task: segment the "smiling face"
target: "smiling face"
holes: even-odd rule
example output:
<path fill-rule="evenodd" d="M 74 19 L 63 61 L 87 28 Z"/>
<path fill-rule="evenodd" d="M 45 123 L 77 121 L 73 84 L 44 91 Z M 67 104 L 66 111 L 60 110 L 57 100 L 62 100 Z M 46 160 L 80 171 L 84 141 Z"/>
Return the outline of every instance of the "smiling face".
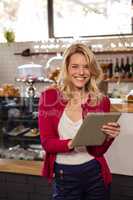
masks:
<path fill-rule="evenodd" d="M 68 72 L 69 80 L 74 88 L 74 89 L 79 90 L 79 89 L 83 89 L 88 81 L 89 81 L 90 77 L 90 71 L 88 65 L 88 64 L 84 55 L 80 53 L 77 53 L 73 54 L 70 58 L 70 59 L 68 67 Z"/>

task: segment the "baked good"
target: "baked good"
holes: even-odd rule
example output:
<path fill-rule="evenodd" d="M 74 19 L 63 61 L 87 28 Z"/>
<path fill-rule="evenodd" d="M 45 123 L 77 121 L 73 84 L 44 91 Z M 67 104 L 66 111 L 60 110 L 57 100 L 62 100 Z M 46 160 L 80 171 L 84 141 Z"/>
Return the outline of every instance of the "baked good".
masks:
<path fill-rule="evenodd" d="M 6 84 L 2 85 L 2 87 L 0 89 L 0 96 L 3 97 L 19 97 L 20 95 L 20 89 L 12 84 Z"/>
<path fill-rule="evenodd" d="M 127 98 L 128 101 L 133 101 L 133 95 L 129 95 Z"/>
<path fill-rule="evenodd" d="M 58 79 L 60 72 L 60 68 L 57 68 L 50 73 L 48 78 L 56 83 Z"/>
<path fill-rule="evenodd" d="M 63 61 L 63 57 L 59 54 L 59 55 L 53 57 L 49 59 L 47 63 L 46 62 L 46 67 L 47 75 L 48 79 L 49 79 L 55 82 L 56 83 L 58 79 L 60 72 L 60 70 L 62 66 Z"/>
<path fill-rule="evenodd" d="M 132 90 L 128 93 L 127 97 L 127 101 L 132 101 L 133 103 L 133 90 Z"/>

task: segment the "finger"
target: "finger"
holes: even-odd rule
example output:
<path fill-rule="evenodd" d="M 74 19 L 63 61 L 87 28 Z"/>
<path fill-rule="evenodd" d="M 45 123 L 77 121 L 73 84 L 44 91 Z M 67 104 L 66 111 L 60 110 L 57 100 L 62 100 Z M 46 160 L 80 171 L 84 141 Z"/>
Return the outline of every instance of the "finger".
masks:
<path fill-rule="evenodd" d="M 104 133 L 112 137 L 115 137 L 119 135 L 119 131 L 113 131 L 109 130 L 105 129 L 107 130 L 102 130 Z"/>
<path fill-rule="evenodd" d="M 108 123 L 107 124 L 107 125 L 116 127 L 120 127 L 120 124 L 115 122 L 110 122 Z"/>
<path fill-rule="evenodd" d="M 109 129 L 102 129 L 103 132 L 109 134 L 120 134 L 120 130 L 116 130 L 115 128 L 115 130 Z"/>
<path fill-rule="evenodd" d="M 107 126 L 109 125 L 106 126 L 105 124 L 102 128 L 102 129 L 107 130 L 116 131 L 120 132 L 120 128 L 118 127 L 119 128 L 112 126 Z"/>

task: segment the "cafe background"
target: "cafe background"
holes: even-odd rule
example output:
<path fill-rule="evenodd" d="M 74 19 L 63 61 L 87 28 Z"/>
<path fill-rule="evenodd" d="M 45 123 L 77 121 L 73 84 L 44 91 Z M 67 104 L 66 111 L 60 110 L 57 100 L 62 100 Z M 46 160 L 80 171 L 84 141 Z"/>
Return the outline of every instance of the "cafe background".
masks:
<path fill-rule="evenodd" d="M 64 0 L 2 0 L 0 2 L 0 69 L 0 158 L 0 200 L 8 200 L 21 199 L 25 200 L 42 199 L 42 195 L 47 199 L 51 199 L 51 188 L 47 184 L 45 179 L 40 176 L 43 156 L 45 156 L 45 152 L 41 149 L 37 121 L 37 111 L 38 99 L 41 91 L 51 84 L 56 81 L 61 65 L 62 59 L 62 54 L 69 45 L 76 42 L 81 42 L 87 44 L 95 54 L 97 61 L 102 68 L 104 73 L 101 89 L 105 94 L 109 96 L 112 103 L 112 111 L 123 112 L 120 122 L 122 125 L 121 135 L 112 146 L 106 156 L 110 165 L 113 176 L 113 184 L 111 198 L 113 200 L 129 200 L 133 199 L 133 162 L 129 153 L 131 151 L 133 129 L 132 125 L 133 113 L 133 52 L 133 14 L 132 1 L 128 0 L 72 0 L 68 1 Z M 21 198 L 19 194 L 21 191 Z"/>

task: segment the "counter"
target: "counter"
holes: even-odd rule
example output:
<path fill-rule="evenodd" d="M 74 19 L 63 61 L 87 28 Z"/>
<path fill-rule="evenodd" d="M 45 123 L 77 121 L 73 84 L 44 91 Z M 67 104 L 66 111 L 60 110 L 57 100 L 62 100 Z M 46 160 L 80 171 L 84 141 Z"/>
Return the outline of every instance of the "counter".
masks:
<path fill-rule="evenodd" d="M 110 167 L 112 173 L 117 174 L 132 176 L 133 176 L 133 160 L 131 156 L 133 140 L 133 103 L 128 103 L 124 102 L 122 103 L 118 102 L 121 100 L 117 99 L 113 99 L 110 101 L 114 103 L 111 106 L 111 111 L 114 112 L 121 112 L 122 114 L 119 120 L 119 123 L 121 127 L 120 135 L 117 137 L 105 155 L 106 158 Z"/>
<path fill-rule="evenodd" d="M 121 134 L 115 140 L 105 155 L 106 158 L 111 170 L 113 177 L 112 187 L 111 192 L 111 200 L 123 200 L 127 199 L 132 200 L 133 198 L 133 161 L 132 157 L 133 125 L 132 126 L 133 120 L 133 104 L 127 104 L 123 105 L 119 104 L 114 104 L 110 107 L 112 112 L 123 112 L 120 118 L 119 122 L 121 125 Z M 42 196 L 44 196 L 45 200 L 50 200 L 52 197 L 52 190 L 51 185 L 48 184 L 46 179 L 41 176 L 41 172 L 43 161 L 28 161 L 20 160 L 4 159 L 0 159 L 0 199 L 9 200 L 42 200 Z"/>
<path fill-rule="evenodd" d="M 0 159 L 0 172 L 4 172 L 15 173 L 22 174 L 33 175 L 40 176 L 41 174 L 42 163 L 43 164 L 41 161 L 30 161 L 22 160 L 6 159 Z"/>
<path fill-rule="evenodd" d="M 125 103 L 118 103 L 120 102 L 111 104 L 111 111 L 114 112 L 123 112 L 126 113 L 124 112 L 129 113 L 133 113 L 133 103 L 129 103 L 123 102 Z"/>
<path fill-rule="evenodd" d="M 40 176 L 42 162 L 38 161 L 32 161 L 14 160 L 0 159 L 0 200 L 42 200 L 44 196 L 44 200 L 48 200 L 52 199 L 52 185 L 48 183 L 46 179 L 44 177 Z"/>
<path fill-rule="evenodd" d="M 121 125 L 121 129 L 120 134 L 115 140 L 105 155 L 110 167 L 112 173 L 117 174 L 132 176 L 133 176 L 133 159 L 132 155 L 133 137 L 133 111 L 132 109 L 132 113 L 122 113 L 122 114 L 119 120 L 119 124 Z"/>
<path fill-rule="evenodd" d="M 133 139 L 133 124 L 132 126 L 133 120 L 133 103 L 126 103 L 124 104 L 112 104 L 111 107 L 111 111 L 114 112 L 123 112 L 119 122 L 121 125 L 121 132 L 120 136 L 116 139 L 108 151 L 106 155 L 108 161 L 110 166 L 111 166 L 112 173 L 123 174 L 133 175 L 133 169 L 129 169 L 131 165 L 132 168 L 133 164 L 133 158 L 132 160 L 129 154 L 132 152 L 132 147 L 131 147 Z M 41 174 L 41 170 L 43 162 L 41 161 L 30 161 L 20 160 L 4 159 L 0 159 L 0 172 L 7 172 L 23 174 L 34 175 L 40 176 Z M 127 172 L 126 170 L 127 167 Z"/>

